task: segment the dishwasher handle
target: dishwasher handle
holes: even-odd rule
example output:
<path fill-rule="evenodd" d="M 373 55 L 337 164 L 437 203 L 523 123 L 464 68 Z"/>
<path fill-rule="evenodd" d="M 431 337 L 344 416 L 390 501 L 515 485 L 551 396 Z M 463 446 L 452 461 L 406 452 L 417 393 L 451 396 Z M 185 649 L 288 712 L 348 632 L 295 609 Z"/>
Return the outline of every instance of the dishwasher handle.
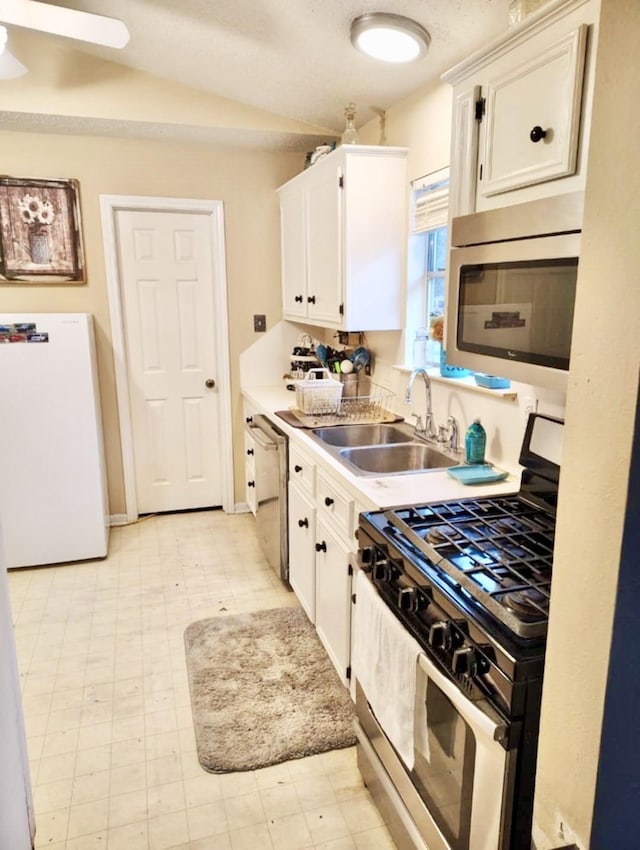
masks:
<path fill-rule="evenodd" d="M 258 427 L 254 425 L 250 429 L 252 437 L 261 448 L 267 451 L 274 451 L 278 449 L 278 444 L 270 439 L 268 435 Z"/>

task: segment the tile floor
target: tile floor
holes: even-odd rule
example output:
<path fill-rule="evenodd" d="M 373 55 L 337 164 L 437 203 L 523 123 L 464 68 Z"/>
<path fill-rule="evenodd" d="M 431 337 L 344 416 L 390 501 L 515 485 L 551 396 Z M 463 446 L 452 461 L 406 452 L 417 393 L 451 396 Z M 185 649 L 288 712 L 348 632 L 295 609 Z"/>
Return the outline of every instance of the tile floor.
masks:
<path fill-rule="evenodd" d="M 102 561 L 10 572 L 9 578 L 25 710 L 37 824 L 36 847 L 63 850 L 288 850 L 311 847 L 326 850 L 391 850 L 394 846 L 356 768 L 354 747 L 247 773 L 210 775 L 197 763 L 183 648 L 183 629 L 194 620 L 215 615 L 297 604 L 295 594 L 286 591 L 263 559 L 257 544 L 252 516 L 209 511 L 147 518 L 132 526 L 111 529 L 110 556 Z"/>

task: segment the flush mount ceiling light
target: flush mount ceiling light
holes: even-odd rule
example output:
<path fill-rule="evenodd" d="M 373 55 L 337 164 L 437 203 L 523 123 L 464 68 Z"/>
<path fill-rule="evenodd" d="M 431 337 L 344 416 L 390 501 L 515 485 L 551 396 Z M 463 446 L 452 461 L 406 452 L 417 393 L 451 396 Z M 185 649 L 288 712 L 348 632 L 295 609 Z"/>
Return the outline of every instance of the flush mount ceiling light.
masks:
<path fill-rule="evenodd" d="M 375 59 L 395 63 L 405 63 L 413 61 L 426 55 L 431 39 L 426 29 L 411 19 L 396 14 L 375 12 L 361 15 L 351 23 L 351 41 L 358 50 Z"/>

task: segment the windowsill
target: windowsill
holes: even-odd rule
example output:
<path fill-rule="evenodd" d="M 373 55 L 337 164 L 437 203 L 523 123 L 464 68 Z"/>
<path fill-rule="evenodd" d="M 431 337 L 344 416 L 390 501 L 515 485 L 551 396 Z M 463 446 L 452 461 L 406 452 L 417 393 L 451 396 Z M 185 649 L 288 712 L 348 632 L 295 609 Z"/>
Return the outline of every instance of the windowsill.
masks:
<path fill-rule="evenodd" d="M 431 381 L 469 390 L 495 398 L 510 401 L 517 401 L 517 392 L 510 387 L 508 388 L 492 389 L 476 385 L 473 375 L 467 377 L 455 378 L 450 378 L 444 377 L 440 374 L 439 367 L 435 366 L 426 370 Z M 410 374 L 413 368 L 399 364 L 390 367 L 404 374 Z"/>

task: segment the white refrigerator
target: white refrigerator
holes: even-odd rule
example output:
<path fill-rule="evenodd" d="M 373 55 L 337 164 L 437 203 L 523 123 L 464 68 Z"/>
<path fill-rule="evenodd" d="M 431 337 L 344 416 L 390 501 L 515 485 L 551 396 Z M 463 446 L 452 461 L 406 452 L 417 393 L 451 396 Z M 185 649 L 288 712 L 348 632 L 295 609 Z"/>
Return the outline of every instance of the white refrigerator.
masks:
<path fill-rule="evenodd" d="M 17 314 L 0 314 L 0 516 L 7 568 L 35 566 L 105 557 L 108 549 L 109 523 L 100 403 L 92 315 L 83 313 L 63 314 Z"/>

